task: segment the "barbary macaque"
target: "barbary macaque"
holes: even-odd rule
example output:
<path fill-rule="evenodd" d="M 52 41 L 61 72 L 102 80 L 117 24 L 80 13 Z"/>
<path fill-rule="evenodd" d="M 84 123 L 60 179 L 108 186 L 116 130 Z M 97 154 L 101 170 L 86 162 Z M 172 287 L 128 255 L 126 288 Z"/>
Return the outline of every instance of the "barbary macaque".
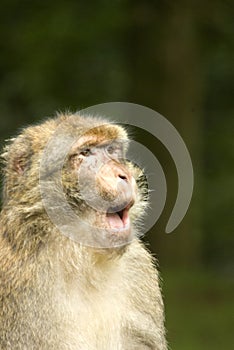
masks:
<path fill-rule="evenodd" d="M 26 128 L 15 138 L 8 141 L 3 151 L 3 201 L 0 219 L 0 350 L 134 350 L 167 350 L 164 326 L 164 313 L 158 274 L 154 260 L 139 238 L 140 232 L 138 223 L 144 212 L 147 205 L 147 190 L 146 179 L 141 170 L 125 158 L 129 140 L 124 128 L 101 118 L 68 113 L 61 114 L 38 125 Z"/>

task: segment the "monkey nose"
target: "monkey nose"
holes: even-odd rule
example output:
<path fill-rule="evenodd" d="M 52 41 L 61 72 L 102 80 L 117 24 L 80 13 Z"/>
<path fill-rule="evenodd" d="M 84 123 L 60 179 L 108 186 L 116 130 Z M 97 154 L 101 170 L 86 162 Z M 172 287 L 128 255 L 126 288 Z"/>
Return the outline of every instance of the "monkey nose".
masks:
<path fill-rule="evenodd" d="M 128 182 L 128 178 L 127 175 L 123 174 L 118 174 L 118 176 L 120 179 L 125 181 Z"/>

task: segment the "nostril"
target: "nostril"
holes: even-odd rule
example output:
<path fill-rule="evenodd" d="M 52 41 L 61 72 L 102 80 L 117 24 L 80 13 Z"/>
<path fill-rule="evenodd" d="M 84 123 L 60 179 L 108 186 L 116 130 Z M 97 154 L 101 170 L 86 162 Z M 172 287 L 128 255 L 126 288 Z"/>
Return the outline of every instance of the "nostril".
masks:
<path fill-rule="evenodd" d="M 118 177 L 123 180 L 127 181 L 127 179 L 128 181 L 127 176 L 120 174 L 119 173 Z"/>

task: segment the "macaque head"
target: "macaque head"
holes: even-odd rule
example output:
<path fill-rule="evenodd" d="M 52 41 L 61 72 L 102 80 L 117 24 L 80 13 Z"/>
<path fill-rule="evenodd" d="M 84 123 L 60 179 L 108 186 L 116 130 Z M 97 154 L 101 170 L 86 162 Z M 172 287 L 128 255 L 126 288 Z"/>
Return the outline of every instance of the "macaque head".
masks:
<path fill-rule="evenodd" d="M 14 171 L 14 177 L 8 178 L 5 185 L 6 193 L 9 181 L 14 182 L 13 190 L 10 195 L 18 196 L 19 202 L 25 202 L 27 197 L 27 204 L 34 198 L 38 203 L 32 203 L 31 208 L 39 207 L 39 201 L 38 194 L 40 194 L 40 202 L 54 224 L 62 233 L 81 244 L 99 248 L 110 248 L 123 246 L 131 241 L 136 233 L 135 220 L 142 216 L 146 202 L 145 187 L 142 183 L 144 177 L 141 170 L 125 159 L 129 141 L 126 131 L 122 127 L 97 118 L 87 116 L 82 117 L 78 115 L 61 115 L 57 118 L 49 120 L 35 127 L 26 128 L 7 149 L 5 159 L 10 153 L 14 154 L 14 146 L 17 151 L 9 164 Z M 9 193 L 5 195 L 9 198 Z"/>
<path fill-rule="evenodd" d="M 120 126 L 108 123 L 105 121 L 99 121 L 97 125 L 93 125 L 79 137 L 72 145 L 67 155 L 63 166 L 62 175 L 63 190 L 66 194 L 67 200 L 81 220 L 87 224 L 87 230 L 88 232 L 86 239 L 92 231 L 92 241 L 95 240 L 95 244 L 105 247 L 122 246 L 129 242 L 133 239 L 136 232 L 133 228 L 135 203 L 139 210 L 139 202 L 141 195 L 137 185 L 139 180 L 141 171 L 138 167 L 134 167 L 130 162 L 126 160 L 126 154 L 129 142 L 126 131 Z M 139 212 L 135 215 L 141 216 Z"/>

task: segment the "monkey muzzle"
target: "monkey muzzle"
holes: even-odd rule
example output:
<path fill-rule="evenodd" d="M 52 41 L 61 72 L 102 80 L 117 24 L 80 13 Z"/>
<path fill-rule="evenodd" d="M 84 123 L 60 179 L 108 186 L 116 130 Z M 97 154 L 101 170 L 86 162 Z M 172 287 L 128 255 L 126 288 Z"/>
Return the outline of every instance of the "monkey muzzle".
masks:
<path fill-rule="evenodd" d="M 119 177 L 119 179 L 117 182 L 117 192 L 116 197 L 109 207 L 108 206 L 106 217 L 107 217 L 107 221 L 111 229 L 117 229 L 121 230 L 130 228 L 130 223 L 129 210 L 133 205 L 135 201 L 135 196 L 133 190 L 133 186 L 124 178 Z"/>

